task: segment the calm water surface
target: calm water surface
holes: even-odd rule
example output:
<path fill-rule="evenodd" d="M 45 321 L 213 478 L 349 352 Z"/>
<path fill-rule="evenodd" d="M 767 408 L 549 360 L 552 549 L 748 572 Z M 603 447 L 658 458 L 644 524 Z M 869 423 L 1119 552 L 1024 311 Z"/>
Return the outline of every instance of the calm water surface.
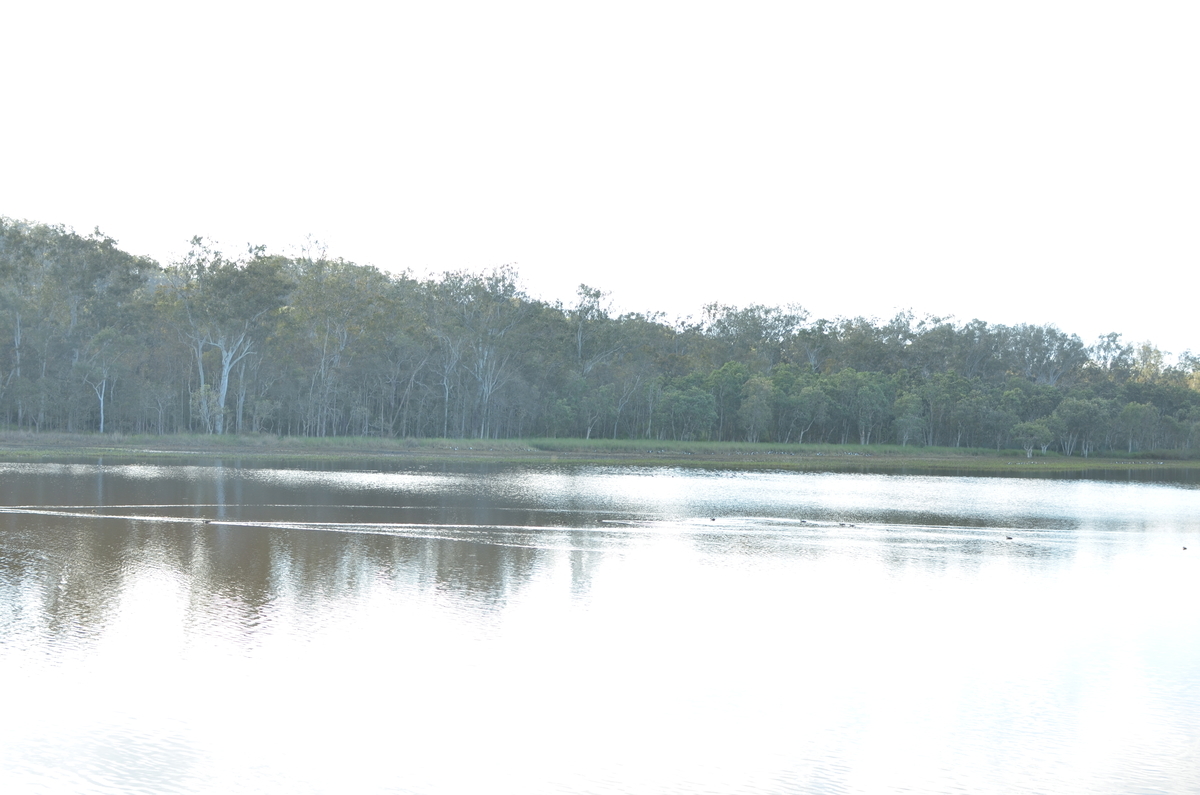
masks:
<path fill-rule="evenodd" d="M 999 792 L 1175 793 L 1200 791 L 1200 489 L 1186 485 L 1069 481 L 600 468 L 374 472 L 196 466 L 0 464 L 0 791 L 42 793 L 978 793 Z"/>

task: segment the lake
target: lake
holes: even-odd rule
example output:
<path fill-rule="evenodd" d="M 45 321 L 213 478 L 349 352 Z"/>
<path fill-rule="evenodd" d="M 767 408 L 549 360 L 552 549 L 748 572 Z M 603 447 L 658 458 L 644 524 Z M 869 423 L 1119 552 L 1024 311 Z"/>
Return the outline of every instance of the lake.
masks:
<path fill-rule="evenodd" d="M 0 729 L 0 791 L 40 793 L 933 793 L 1167 793 L 1200 792 L 1200 489 L 1188 483 L 753 472 L 608 467 L 412 469 L 273 468 L 180 462 L 168 464 L 0 463 L 0 675 L 5 691 Z"/>

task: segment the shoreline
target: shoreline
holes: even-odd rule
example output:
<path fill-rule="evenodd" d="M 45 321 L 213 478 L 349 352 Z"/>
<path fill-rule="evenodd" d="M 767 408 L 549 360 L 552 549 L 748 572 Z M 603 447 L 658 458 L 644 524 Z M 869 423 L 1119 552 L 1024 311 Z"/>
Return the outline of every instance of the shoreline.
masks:
<path fill-rule="evenodd" d="M 17 432 L 0 432 L 0 458 L 17 459 L 73 458 L 112 458 L 136 460 L 175 458 L 216 459 L 220 458 L 303 463 L 369 460 L 421 465 L 454 464 L 647 466 L 753 470 L 832 471 L 958 473 L 1035 476 L 1044 473 L 1074 474 L 1143 470 L 1200 470 L 1198 459 L 1062 456 L 1057 453 L 1026 458 L 1023 450 L 1000 451 L 979 449 L 807 444 L 668 442 L 649 440 L 519 439 L 515 440 L 442 439 L 383 439 L 370 437 L 178 436 L 138 436 Z"/>

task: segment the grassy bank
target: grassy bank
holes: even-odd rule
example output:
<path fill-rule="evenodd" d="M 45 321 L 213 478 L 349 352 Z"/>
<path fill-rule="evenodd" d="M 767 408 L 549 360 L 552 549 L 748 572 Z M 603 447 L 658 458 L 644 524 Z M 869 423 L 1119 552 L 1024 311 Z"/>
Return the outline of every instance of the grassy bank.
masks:
<path fill-rule="evenodd" d="M 249 461 L 344 462 L 386 458 L 398 463 L 432 463 L 595 464 L 653 466 L 690 466 L 739 469 L 781 469 L 810 471 L 923 472 L 1019 474 L 1047 472 L 1082 473 L 1115 470 L 1172 468 L 1200 470 L 1200 461 L 1147 457 L 1066 457 L 1054 453 L 1027 458 L 1022 450 L 997 451 L 988 449 L 903 447 L 891 445 L 758 444 L 727 442 L 685 442 L 638 440 L 524 439 L 517 440 L 387 439 L 356 437 L 303 438 L 262 435 L 221 436 L 201 435 L 146 436 L 12 432 L 0 432 L 0 456 L 11 459 L 105 458 L 115 460 L 148 460 L 179 457 L 232 458 Z"/>

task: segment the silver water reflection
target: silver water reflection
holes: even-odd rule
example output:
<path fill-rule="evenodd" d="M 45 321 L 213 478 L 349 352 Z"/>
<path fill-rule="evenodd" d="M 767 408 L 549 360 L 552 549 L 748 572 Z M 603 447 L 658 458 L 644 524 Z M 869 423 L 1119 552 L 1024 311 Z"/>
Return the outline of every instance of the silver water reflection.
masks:
<path fill-rule="evenodd" d="M 1200 790 L 1200 530 L 1200 491 L 1190 487 L 1120 483 L 610 469 L 506 469 L 487 472 L 347 472 L 195 467 L 0 464 L 0 672 L 6 691 L 0 731 L 0 792 L 745 792 L 1179 792 Z"/>

